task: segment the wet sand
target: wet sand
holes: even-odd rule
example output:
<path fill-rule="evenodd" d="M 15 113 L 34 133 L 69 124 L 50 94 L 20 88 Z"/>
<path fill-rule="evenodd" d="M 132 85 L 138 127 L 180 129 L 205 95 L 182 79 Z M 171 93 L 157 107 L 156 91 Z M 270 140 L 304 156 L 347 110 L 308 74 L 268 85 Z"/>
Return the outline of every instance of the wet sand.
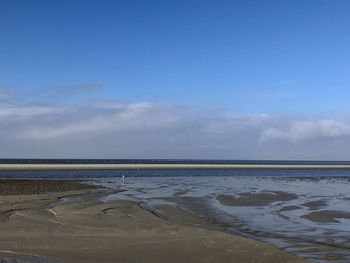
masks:
<path fill-rule="evenodd" d="M 94 189 L 98 187 L 86 184 L 82 182 L 76 181 L 52 180 L 36 180 L 14 179 L 0 179 L 0 195 L 29 195 L 46 193 L 51 192 L 60 192 L 77 190 L 88 189 Z"/>
<path fill-rule="evenodd" d="M 104 186 L 112 188 L 120 187 L 125 191 L 114 195 L 107 196 L 106 201 L 113 201 L 119 199 L 131 200 L 143 202 L 150 208 L 162 204 L 180 207 L 215 226 L 228 232 L 274 245 L 283 250 L 314 262 L 324 263 L 329 262 L 346 263 L 350 262 L 349 238 L 350 220 L 338 218 L 330 223 L 314 221 L 304 217 L 308 213 L 328 210 L 349 212 L 348 199 L 349 193 L 350 177 L 287 177 L 259 175 L 255 176 L 169 176 L 142 177 L 128 177 L 125 185 L 120 184 L 121 178 L 96 180 Z M 225 197 L 224 203 L 217 199 Z M 339 214 L 335 216 L 343 216 Z"/>
<path fill-rule="evenodd" d="M 266 244 L 220 231 L 182 209 L 167 205 L 158 206 L 156 211 L 146 209 L 139 203 L 127 201 L 100 202 L 102 197 L 112 193 L 118 194 L 118 190 L 98 189 L 72 189 L 69 185 L 75 182 L 66 182 L 69 191 L 58 193 L 50 191 L 63 190 L 64 183 L 58 188 L 59 183 L 46 182 L 53 187 L 46 186 L 45 193 L 36 194 L 38 190 L 35 181 L 27 182 L 13 181 L 12 187 L 10 180 L 6 181 L 9 195 L 0 195 L 0 261 L 6 257 L 8 262 L 69 262 L 73 263 L 92 262 L 108 263 L 113 262 L 169 262 L 240 262 L 283 263 L 302 262 L 306 261 Z M 26 196 L 22 193 L 36 193 Z"/>
<path fill-rule="evenodd" d="M 323 223 L 338 223 L 340 222 L 339 219 L 350 219 L 350 213 L 348 212 L 333 210 L 320 210 L 322 211 L 318 211 L 312 212 L 302 216 L 304 218 L 310 220 L 314 222 Z"/>
<path fill-rule="evenodd" d="M 278 201 L 287 201 L 292 200 L 298 198 L 298 195 L 291 193 L 284 192 L 280 191 L 275 191 L 273 192 L 269 192 L 263 193 L 265 192 L 253 193 L 248 192 L 244 193 L 239 193 L 238 196 L 224 195 L 218 195 L 217 199 L 218 199 L 221 204 L 229 206 L 264 206 L 270 203 Z"/>

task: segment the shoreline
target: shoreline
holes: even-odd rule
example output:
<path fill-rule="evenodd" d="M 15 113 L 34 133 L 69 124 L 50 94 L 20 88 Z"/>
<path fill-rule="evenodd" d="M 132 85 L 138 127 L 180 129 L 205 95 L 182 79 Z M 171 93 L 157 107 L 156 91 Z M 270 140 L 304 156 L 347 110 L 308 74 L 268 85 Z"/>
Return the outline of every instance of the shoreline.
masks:
<path fill-rule="evenodd" d="M 70 262 L 74 263 L 91 262 L 101 262 L 105 263 L 120 262 L 138 262 L 153 263 L 166 261 L 170 263 L 181 262 L 242 262 L 281 263 L 279 262 L 299 263 L 308 261 L 278 249 L 271 245 L 215 229 L 207 222 L 203 221 L 192 214 L 175 206 L 165 205 L 157 208 L 164 217 L 159 217 L 141 206 L 136 202 L 121 200 L 109 202 L 102 202 L 101 197 L 118 191 L 115 189 L 81 189 L 81 190 L 25 195 L 0 195 L 0 230 L 2 234 L 0 238 L 0 245 L 3 251 L 11 253 L 11 258 L 16 259 L 16 254 L 30 262 L 41 262 L 40 257 L 45 258 L 46 262 Z M 13 187 L 18 186 L 19 180 L 13 180 Z M 34 260 L 30 260 L 33 255 L 39 257 Z M 58 188 L 52 184 L 53 190 Z M 32 180 L 33 183 L 41 180 Z"/>
<path fill-rule="evenodd" d="M 0 164 L 0 171 L 50 171 L 58 170 L 56 171 L 79 170 L 350 170 L 350 165 L 339 165 L 335 164 L 329 165 L 312 165 L 314 164 L 303 165 L 289 164 L 283 165 L 245 164 Z"/>

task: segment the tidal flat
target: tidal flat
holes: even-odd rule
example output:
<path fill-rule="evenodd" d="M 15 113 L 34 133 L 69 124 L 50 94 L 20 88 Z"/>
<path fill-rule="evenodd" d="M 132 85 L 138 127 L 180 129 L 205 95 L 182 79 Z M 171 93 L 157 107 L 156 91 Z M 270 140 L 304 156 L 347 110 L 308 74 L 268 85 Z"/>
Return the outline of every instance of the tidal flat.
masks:
<path fill-rule="evenodd" d="M 349 204 L 350 188 L 350 177 L 346 175 L 325 175 L 318 176 L 319 171 L 302 175 L 285 174 L 277 175 L 262 174 L 260 170 L 247 174 L 236 174 L 221 176 L 211 176 L 209 171 L 205 177 L 200 173 L 191 175 L 163 176 L 131 177 L 127 179 L 127 184 L 120 186 L 125 191 L 119 194 L 107 196 L 106 201 L 118 199 L 130 200 L 141 202 L 148 207 L 155 208 L 159 205 L 169 205 L 181 208 L 227 232 L 271 244 L 283 250 L 308 260 L 319 263 L 330 262 L 345 263 L 350 261 L 349 233 L 350 225 L 350 208 Z M 102 179 L 96 179 L 96 183 L 112 188 L 120 183 L 120 178 Z"/>
<path fill-rule="evenodd" d="M 36 186 L 46 182 L 38 180 L 28 181 L 6 180 L 7 189 L 6 194 L 0 195 L 0 249 L 0 261 L 11 263 L 19 262 L 44 263 L 51 263 L 70 262 L 74 263 L 91 262 L 206 262 L 302 262 L 306 261 L 270 245 L 226 232 L 189 212 L 179 207 L 165 204 L 159 204 L 155 206 L 135 200 L 127 200 L 122 196 L 129 191 L 118 187 L 108 187 L 92 186 L 78 182 L 66 181 L 48 181 L 45 190 L 39 193 Z M 114 200 L 106 200 L 112 196 Z"/>

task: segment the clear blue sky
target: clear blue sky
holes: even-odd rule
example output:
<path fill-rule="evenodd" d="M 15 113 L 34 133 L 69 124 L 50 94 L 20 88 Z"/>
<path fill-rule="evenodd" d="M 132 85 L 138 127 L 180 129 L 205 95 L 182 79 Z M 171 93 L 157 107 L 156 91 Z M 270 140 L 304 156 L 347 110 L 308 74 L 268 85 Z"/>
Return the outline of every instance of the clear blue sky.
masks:
<path fill-rule="evenodd" d="M 103 86 L 103 92 L 94 96 L 132 102 L 148 101 L 172 103 L 197 107 L 224 107 L 241 113 L 306 114 L 324 114 L 349 111 L 350 83 L 350 0 L 232 1 L 169 1 L 163 0 L 75 1 L 0 0 L 0 88 L 23 90 L 42 89 L 88 83 L 96 83 Z"/>

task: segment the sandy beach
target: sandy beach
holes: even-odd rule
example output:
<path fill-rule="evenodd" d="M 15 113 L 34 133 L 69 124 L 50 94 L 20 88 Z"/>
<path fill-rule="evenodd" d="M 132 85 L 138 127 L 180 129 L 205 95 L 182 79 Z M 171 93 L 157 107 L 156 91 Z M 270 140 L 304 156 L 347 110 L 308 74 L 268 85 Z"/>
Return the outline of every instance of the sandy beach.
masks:
<path fill-rule="evenodd" d="M 111 164 L 26 164 L 18 164 L 16 163 L 12 164 L 0 163 L 0 171 L 67 171 L 81 170 L 79 171 L 88 170 L 335 170 L 333 169 L 342 170 L 350 170 L 350 164 L 309 164 L 305 165 L 301 164 L 231 164 L 200 164 L 196 163 L 190 164 L 173 163 L 165 164 L 167 163 L 159 164 L 144 163 L 130 164 L 119 163 Z"/>
<path fill-rule="evenodd" d="M 77 182 L 64 181 L 0 180 L 0 187 L 0 250 L 0 260 L 7 262 L 70 262 L 74 263 L 91 262 L 241 262 L 290 262 L 307 262 L 267 244 L 227 233 L 197 218 L 188 212 L 176 207 L 167 205 L 161 205 L 157 207 L 157 211 L 150 211 L 137 202 L 125 201 L 102 202 L 101 198 L 111 193 L 118 194 L 119 190 L 101 189 Z"/>

